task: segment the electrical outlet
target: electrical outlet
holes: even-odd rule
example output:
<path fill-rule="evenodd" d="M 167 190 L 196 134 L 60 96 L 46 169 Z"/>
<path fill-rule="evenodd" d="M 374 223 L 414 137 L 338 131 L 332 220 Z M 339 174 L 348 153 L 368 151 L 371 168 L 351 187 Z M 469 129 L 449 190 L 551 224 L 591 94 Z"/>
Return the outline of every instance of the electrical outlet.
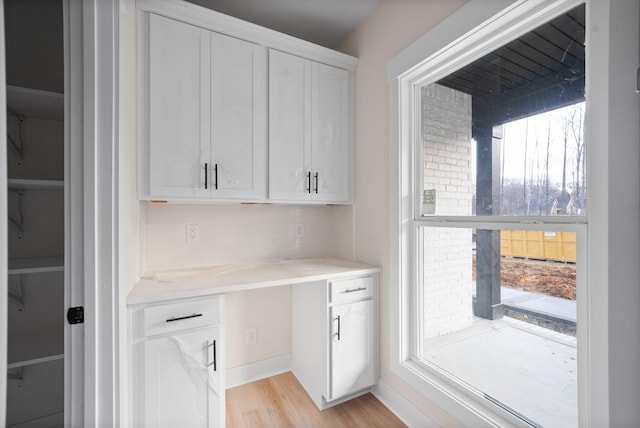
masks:
<path fill-rule="evenodd" d="M 296 223 L 294 226 L 294 233 L 296 238 L 304 238 L 304 233 L 305 235 L 304 228 L 304 223 Z"/>
<path fill-rule="evenodd" d="M 199 228 L 197 224 L 187 224 L 186 227 L 186 242 L 194 242 L 199 241 Z"/>
<path fill-rule="evenodd" d="M 253 345 L 257 344 L 257 328 L 249 328 L 245 330 L 245 344 L 246 346 Z"/>

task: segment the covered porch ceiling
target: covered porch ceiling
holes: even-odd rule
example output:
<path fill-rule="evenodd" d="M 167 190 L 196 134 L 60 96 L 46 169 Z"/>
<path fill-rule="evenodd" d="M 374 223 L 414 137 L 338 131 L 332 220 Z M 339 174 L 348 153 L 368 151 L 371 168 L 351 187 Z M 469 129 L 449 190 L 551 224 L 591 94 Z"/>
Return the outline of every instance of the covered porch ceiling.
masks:
<path fill-rule="evenodd" d="M 581 5 L 509 43 L 442 79 L 437 83 L 472 95 L 474 123 L 479 120 L 495 125 L 540 113 L 584 100 L 585 74 L 585 6 Z"/>

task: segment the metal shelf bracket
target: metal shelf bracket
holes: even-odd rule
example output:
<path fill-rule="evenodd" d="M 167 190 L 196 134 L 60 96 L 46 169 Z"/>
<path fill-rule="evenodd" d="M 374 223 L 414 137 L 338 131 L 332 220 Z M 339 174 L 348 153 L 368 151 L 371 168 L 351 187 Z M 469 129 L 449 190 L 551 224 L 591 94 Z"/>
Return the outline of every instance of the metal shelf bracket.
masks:
<path fill-rule="evenodd" d="M 14 193 L 16 198 L 16 216 L 8 215 L 8 221 L 9 225 L 17 234 L 17 238 L 22 241 L 24 232 L 22 220 L 21 199 L 24 193 L 24 190 L 9 187 L 9 192 Z"/>
<path fill-rule="evenodd" d="M 23 385 L 23 367 L 19 367 L 15 368 L 12 368 L 7 370 L 7 380 L 10 381 L 16 382 L 17 385 L 20 389 Z"/>
<path fill-rule="evenodd" d="M 11 275 L 10 278 L 16 278 L 16 280 L 10 279 L 8 285 L 8 295 L 9 299 L 13 301 L 17 306 L 18 312 L 24 312 L 25 308 L 23 286 L 23 277 L 22 273 L 17 275 Z"/>
<path fill-rule="evenodd" d="M 18 166 L 23 166 L 24 162 L 24 147 L 22 133 L 22 125 L 25 119 L 25 116 L 18 113 L 8 108 L 8 112 L 15 117 L 15 138 L 7 131 L 7 140 L 9 143 L 9 147 L 11 147 L 18 157 Z"/>

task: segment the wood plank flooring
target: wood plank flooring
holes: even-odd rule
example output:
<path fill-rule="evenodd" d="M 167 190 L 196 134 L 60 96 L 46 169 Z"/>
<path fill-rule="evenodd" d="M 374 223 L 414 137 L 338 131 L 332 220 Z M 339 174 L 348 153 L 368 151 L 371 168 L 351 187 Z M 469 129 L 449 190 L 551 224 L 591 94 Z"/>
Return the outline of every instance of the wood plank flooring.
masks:
<path fill-rule="evenodd" d="M 282 374 L 226 390 L 226 423 L 228 428 L 317 427 L 368 427 L 391 428 L 407 426 L 370 393 L 320 412 L 306 392 L 291 372 Z"/>

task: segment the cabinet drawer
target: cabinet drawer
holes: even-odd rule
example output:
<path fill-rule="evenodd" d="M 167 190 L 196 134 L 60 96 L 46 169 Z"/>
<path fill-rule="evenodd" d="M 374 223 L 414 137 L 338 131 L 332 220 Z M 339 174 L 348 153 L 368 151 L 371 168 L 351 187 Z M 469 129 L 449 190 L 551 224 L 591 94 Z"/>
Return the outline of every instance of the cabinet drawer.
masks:
<path fill-rule="evenodd" d="M 218 324 L 220 320 L 220 302 L 219 298 L 210 298 L 206 299 L 202 299 L 178 302 L 148 307 L 144 309 L 143 320 L 144 318 L 144 336 L 148 336 L 210 325 Z"/>
<path fill-rule="evenodd" d="M 330 303 L 340 303 L 364 299 L 373 297 L 373 290 L 374 284 L 373 277 L 369 276 L 368 277 L 331 281 L 330 286 Z"/>

